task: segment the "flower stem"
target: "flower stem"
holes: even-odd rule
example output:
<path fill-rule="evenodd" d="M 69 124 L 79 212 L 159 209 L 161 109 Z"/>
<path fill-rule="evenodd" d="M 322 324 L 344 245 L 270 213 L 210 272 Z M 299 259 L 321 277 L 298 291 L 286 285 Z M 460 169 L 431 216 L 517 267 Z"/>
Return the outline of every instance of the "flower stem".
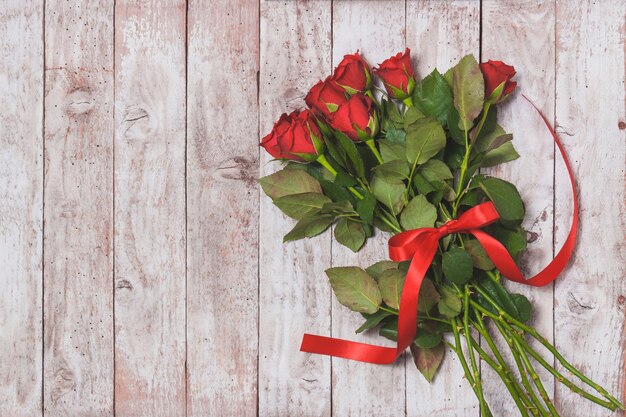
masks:
<path fill-rule="evenodd" d="M 371 138 L 367 140 L 366 139 L 365 143 L 371 150 L 374 155 L 379 163 L 379 164 L 383 164 L 384 162 L 377 148 L 376 147 L 375 142 L 373 138 Z"/>
<path fill-rule="evenodd" d="M 463 327 L 468 349 L 474 379 L 476 384 L 480 410 L 482 416 L 487 407 L 484 398 L 480 371 L 476 361 L 471 341 L 471 335 L 469 327 L 469 299 L 470 293 L 468 285 L 465 285 L 463 295 L 464 312 L 463 317 Z"/>

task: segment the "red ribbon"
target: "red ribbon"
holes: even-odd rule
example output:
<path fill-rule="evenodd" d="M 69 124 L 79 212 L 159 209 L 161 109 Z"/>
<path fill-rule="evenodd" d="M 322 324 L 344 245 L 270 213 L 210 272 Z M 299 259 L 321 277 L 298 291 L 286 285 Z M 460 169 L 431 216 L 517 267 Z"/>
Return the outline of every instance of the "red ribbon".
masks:
<path fill-rule="evenodd" d="M 462 233 L 471 234 L 481 243 L 487 254 L 501 274 L 508 279 L 520 283 L 533 286 L 544 286 L 555 280 L 565 267 L 574 250 L 578 225 L 578 205 L 576 188 L 572 171 L 564 149 L 549 121 L 530 100 L 524 96 L 540 115 L 550 132 L 564 160 L 570 180 L 573 193 L 573 218 L 568 236 L 563 246 L 549 264 L 535 276 L 529 279 L 525 279 L 507 250 L 500 242 L 480 229 L 498 220 L 499 216 L 493 203 L 485 202 L 466 211 L 457 219 L 451 220 L 438 228 L 424 228 L 406 231 L 392 237 L 389 241 L 389 250 L 390 258 L 395 261 L 411 260 L 406 277 L 400 302 L 397 343 L 395 348 L 380 346 L 315 335 L 304 334 L 300 351 L 327 355 L 376 364 L 391 364 L 413 343 L 416 331 L 418 299 L 422 281 L 437 251 L 439 239 L 452 233 Z"/>

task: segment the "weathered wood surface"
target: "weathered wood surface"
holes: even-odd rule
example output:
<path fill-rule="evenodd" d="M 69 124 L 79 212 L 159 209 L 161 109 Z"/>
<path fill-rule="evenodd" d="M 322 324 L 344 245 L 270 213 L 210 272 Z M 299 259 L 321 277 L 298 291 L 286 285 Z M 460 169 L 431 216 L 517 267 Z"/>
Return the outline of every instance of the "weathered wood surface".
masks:
<path fill-rule="evenodd" d="M 278 168 L 256 145 L 281 113 L 302 107 L 304 95 L 315 81 L 328 75 L 345 54 L 360 49 L 372 65 L 409 46 L 420 78 L 436 67 L 446 69 L 467 52 L 515 64 L 521 89 L 555 122 L 575 167 L 581 205 L 580 239 L 574 261 L 555 285 L 541 289 L 515 288 L 535 301 L 534 323 L 579 367 L 622 397 L 624 389 L 624 318 L 626 302 L 623 192 L 625 183 L 624 26 L 626 3 L 608 1 L 393 0 L 361 1 L 130 1 L 104 2 L 33 0 L 21 2 L 0 0 L 0 91 L 5 102 L 0 112 L 0 416 L 369 416 L 478 416 L 477 403 L 451 353 L 433 384 L 425 383 L 408 356 L 393 366 L 382 367 L 299 353 L 302 332 L 368 340 L 353 333 L 360 319 L 335 301 L 323 271 L 331 265 L 370 264 L 386 256 L 385 235 L 379 234 L 358 256 L 333 242 L 329 232 L 312 240 L 282 245 L 282 237 L 292 225 L 257 188 L 255 179 Z M 570 220 L 569 187 L 562 163 L 540 121 L 520 96 L 501 108 L 500 121 L 515 136 L 522 158 L 496 172 L 518 184 L 526 203 L 530 245 L 522 267 L 528 275 L 538 271 L 561 246 Z M 550 389 L 563 416 L 615 416 L 558 386 Z M 497 383 L 487 384 L 487 395 L 496 416 L 517 415 Z"/>

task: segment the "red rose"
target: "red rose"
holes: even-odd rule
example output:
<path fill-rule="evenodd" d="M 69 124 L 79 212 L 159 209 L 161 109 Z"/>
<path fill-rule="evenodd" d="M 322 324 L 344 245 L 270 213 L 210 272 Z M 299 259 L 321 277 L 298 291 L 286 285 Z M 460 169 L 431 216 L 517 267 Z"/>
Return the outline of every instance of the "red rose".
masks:
<path fill-rule="evenodd" d="M 327 120 L 333 128 L 342 132 L 354 141 L 371 139 L 375 134 L 377 130 L 377 118 L 372 100 L 368 97 L 360 93 L 351 96 L 349 100 L 339 106 L 338 110 L 330 115 Z"/>
<path fill-rule="evenodd" d="M 325 116 L 327 116 L 338 109 L 339 105 L 347 101 L 345 92 L 329 77 L 324 80 L 319 82 L 314 86 L 311 89 L 306 96 L 305 99 L 306 104 L 313 110 Z"/>
<path fill-rule="evenodd" d="M 322 152 L 322 136 L 316 124 L 310 111 L 306 110 L 301 112 L 297 110 L 289 114 L 282 114 L 270 133 L 262 139 L 261 144 L 269 154 L 276 158 L 283 159 L 288 159 L 296 161 L 312 161 L 318 158 L 316 156 Z"/>
<path fill-rule="evenodd" d="M 500 101 L 515 90 L 517 83 L 510 80 L 516 73 L 515 68 L 500 61 L 494 61 L 490 60 L 486 63 L 481 63 L 480 68 L 483 74 L 485 82 L 485 97 L 493 102 Z M 498 88 L 502 85 L 504 86 L 500 89 Z"/>
<path fill-rule="evenodd" d="M 404 53 L 400 53 L 382 62 L 374 71 L 382 80 L 386 88 L 389 95 L 399 100 L 403 100 L 411 96 L 415 85 L 414 75 L 410 57 L 410 49 L 407 47 Z"/>
<path fill-rule="evenodd" d="M 346 90 L 350 94 L 354 94 L 357 92 L 363 92 L 370 88 L 371 80 L 371 71 L 369 66 L 365 60 L 361 57 L 358 52 L 352 55 L 345 55 L 343 59 L 334 71 L 333 79 L 338 85 Z"/>

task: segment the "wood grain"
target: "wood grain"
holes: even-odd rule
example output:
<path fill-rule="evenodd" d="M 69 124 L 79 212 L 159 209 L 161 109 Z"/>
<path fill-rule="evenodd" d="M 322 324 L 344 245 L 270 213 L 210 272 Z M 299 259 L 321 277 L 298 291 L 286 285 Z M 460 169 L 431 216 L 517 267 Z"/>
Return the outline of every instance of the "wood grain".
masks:
<path fill-rule="evenodd" d="M 577 2 L 557 1 L 556 110 L 557 126 L 573 166 L 579 189 L 581 225 L 574 260 L 556 283 L 555 300 L 555 323 L 556 345 L 572 363 L 624 401 L 624 365 L 626 277 L 626 248 L 624 241 L 626 210 L 624 198 L 626 149 L 624 88 L 625 74 L 624 47 L 626 4 L 607 1 L 585 1 Z M 560 249 L 569 228 L 571 215 L 571 192 L 562 162 L 557 157 L 556 174 L 556 219 L 555 247 Z M 564 386 L 556 390 L 556 403 L 563 415 L 590 416 L 623 416 L 624 412 L 610 414 L 605 410 L 572 394 Z"/>
<path fill-rule="evenodd" d="M 257 182 L 259 158 L 257 86 L 259 33 L 251 29 L 258 26 L 258 2 L 247 0 L 235 2 L 226 0 L 218 2 L 195 1 L 189 2 L 188 113 L 187 194 L 188 278 L 187 319 L 188 371 L 188 416 L 257 416 L 258 295 L 258 214 L 259 191 Z"/>
<path fill-rule="evenodd" d="M 0 56 L 10 58 L 0 60 L 0 95 L 5 103 L 0 108 L 0 290 L 3 295 L 0 302 L 0 388 L 0 415 L 19 417 L 40 415 L 42 411 L 42 304 L 43 172 L 43 9 L 40 1 L 29 1 L 19 4 L 8 1 L 0 1 L 0 8 L 3 12 L 0 18 Z"/>
<path fill-rule="evenodd" d="M 44 414 L 48 416 L 113 416 L 113 248 L 113 55 L 112 4 L 53 0 L 45 3 L 45 98 L 44 283 Z"/>
<path fill-rule="evenodd" d="M 330 357 L 300 353 L 299 348 L 303 332 L 330 334 L 331 290 L 323 271 L 331 265 L 329 233 L 314 238 L 286 244 L 282 244 L 282 237 L 294 226 L 294 221 L 284 217 L 266 195 L 260 195 L 259 246 L 259 415 L 268 416 L 300 415 L 307 416 L 327 416 L 331 414 Z M 267 134 L 281 113 L 304 107 L 303 99 L 311 86 L 331 70 L 331 2 L 301 1 L 280 2 L 265 0 L 260 3 L 260 35 L 259 118 L 260 136 Z M 262 177 L 281 167 L 277 163 L 267 164 L 272 158 L 263 151 L 260 158 Z"/>
<path fill-rule="evenodd" d="M 117 0 L 115 17 L 115 78 L 116 82 L 115 181 L 115 378 L 116 416 L 185 416 L 185 252 L 186 248 L 185 207 L 185 70 L 186 8 L 183 0 L 133 2 Z"/>
<path fill-rule="evenodd" d="M 339 65 L 345 54 L 351 54 L 359 50 L 373 67 L 377 64 L 400 51 L 404 51 L 405 42 L 403 2 L 369 1 L 333 1 L 333 66 Z M 399 359 L 394 365 L 382 367 L 338 358 L 332 358 L 332 404 L 333 416 L 361 416 L 365 415 L 396 416 L 405 414 L 405 369 L 403 357 Z M 379 260 L 387 259 L 387 241 L 389 234 L 380 233 L 370 241 L 358 254 L 332 240 L 332 266 L 346 266 L 357 265 L 365 268 Z M 366 335 L 355 335 L 355 331 L 362 323 L 363 319 L 361 315 L 351 311 L 337 301 L 333 295 L 332 314 L 332 333 L 333 337 L 362 341 L 369 343 L 393 346 L 393 342 L 381 340 L 376 331 Z"/>
<path fill-rule="evenodd" d="M 413 51 L 413 60 L 417 75 L 421 79 L 437 68 L 443 73 L 453 66 L 465 55 L 472 53 L 478 58 L 480 37 L 480 27 L 479 23 L 480 5 L 478 0 L 468 0 L 449 2 L 434 0 L 421 0 L 419 1 L 407 1 L 407 44 Z M 438 374 L 432 383 L 428 383 L 416 369 L 410 356 L 406 357 L 406 368 L 407 416 L 429 415 L 435 417 L 462 416 L 478 416 L 478 402 L 464 376 L 462 368 L 454 352 L 448 349 Z"/>
<path fill-rule="evenodd" d="M 518 90 L 509 101 L 498 106 L 498 123 L 515 136 L 513 142 L 521 157 L 517 160 L 485 171 L 486 173 L 506 180 L 516 185 L 525 204 L 526 216 L 522 225 L 527 231 L 528 248 L 518 263 L 525 276 L 531 277 L 542 269 L 552 260 L 553 246 L 553 185 L 554 143 L 548 130 L 532 108 L 522 97 L 520 93 L 527 95 L 544 113 L 549 120 L 554 119 L 554 58 L 555 21 L 554 2 L 484 0 L 482 17 L 484 30 L 482 36 L 482 62 L 490 59 L 504 61 L 519 70 L 515 77 L 518 82 Z M 507 288 L 512 292 L 525 294 L 533 305 L 533 317 L 531 324 L 551 341 L 553 333 L 553 289 L 551 285 L 539 289 L 507 282 Z M 520 415 L 510 395 L 493 395 L 489 396 L 492 411 L 497 415 Z M 496 374 L 484 365 L 487 370 L 486 386 L 492 393 L 502 385 Z M 554 390 L 553 377 L 539 366 L 538 370 L 547 391 L 552 398 Z M 552 363 L 552 357 L 540 344 L 533 342 L 533 346 Z M 504 352 L 510 350 L 503 339 L 498 344 Z M 542 175 L 528 175 L 530 170 Z M 497 328 L 491 327 L 492 333 L 497 333 Z M 515 366 L 511 357 L 510 366 Z M 535 29 L 541 27 L 541 32 Z"/>

